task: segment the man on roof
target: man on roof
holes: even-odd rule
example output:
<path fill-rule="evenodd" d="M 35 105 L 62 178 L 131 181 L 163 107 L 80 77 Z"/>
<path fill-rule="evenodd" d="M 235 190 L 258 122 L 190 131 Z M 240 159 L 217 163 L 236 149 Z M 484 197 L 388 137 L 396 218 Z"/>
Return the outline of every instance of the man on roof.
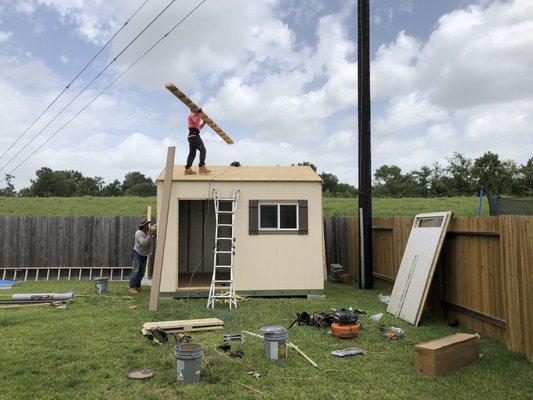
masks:
<path fill-rule="evenodd" d="M 201 108 L 196 107 L 192 109 L 188 117 L 188 124 L 189 132 L 188 136 L 189 148 L 189 154 L 187 158 L 187 163 L 185 169 L 185 174 L 188 175 L 196 174 L 196 172 L 191 168 L 196 156 L 196 151 L 200 151 L 199 164 L 199 170 L 200 174 L 207 174 L 211 172 L 205 165 L 206 153 L 206 148 L 200 136 L 200 130 L 205 126 L 205 122 L 202 121 L 203 112 Z"/>

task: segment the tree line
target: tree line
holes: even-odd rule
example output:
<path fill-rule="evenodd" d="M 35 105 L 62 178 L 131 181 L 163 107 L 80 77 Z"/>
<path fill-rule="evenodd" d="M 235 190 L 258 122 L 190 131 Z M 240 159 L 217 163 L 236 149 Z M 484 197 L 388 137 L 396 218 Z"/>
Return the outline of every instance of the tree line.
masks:
<path fill-rule="evenodd" d="M 435 163 L 431 166 L 424 166 L 419 169 L 404 174 L 399 167 L 394 165 L 384 165 L 377 169 L 374 175 L 374 187 L 373 192 L 375 197 L 437 197 L 470 196 L 478 194 L 481 187 L 493 195 L 524 196 L 533 196 L 533 156 L 524 164 L 520 165 L 513 160 L 501 160 L 497 154 L 491 152 L 487 152 L 478 158 L 472 159 L 466 157 L 460 153 L 455 152 L 452 156 L 447 158 L 447 165 Z"/>
<path fill-rule="evenodd" d="M 156 196 L 156 184 L 152 179 L 137 171 L 128 172 L 121 183 L 118 179 L 106 184 L 102 177 L 92 177 L 84 176 L 81 172 L 72 170 L 59 170 L 55 171 L 47 167 L 43 167 L 36 171 L 36 178 L 30 180 L 31 183 L 29 187 L 24 188 L 17 192 L 12 182 L 14 177 L 11 175 L 6 175 L 6 187 L 0 189 L 0 196 L 43 197 L 69 197 L 92 196 L 110 197 L 111 196 Z"/>
<path fill-rule="evenodd" d="M 373 191 L 373 197 L 440 197 L 473 196 L 477 195 L 482 187 L 490 193 L 495 195 L 522 196 L 533 196 L 533 157 L 521 165 L 512 160 L 501 160 L 498 154 L 487 152 L 478 158 L 472 160 L 460 153 L 455 152 L 447 159 L 447 165 L 442 165 L 437 162 L 430 166 L 424 165 L 419 169 L 404 173 L 397 165 L 382 165 L 374 172 Z M 338 178 L 334 174 L 323 172 L 319 174 L 323 181 L 323 194 L 328 197 L 353 197 L 357 195 L 357 190 L 354 186 L 339 182 Z M 307 165 L 317 171 L 316 166 L 309 162 L 303 162 L 296 165 Z"/>
<path fill-rule="evenodd" d="M 438 163 L 405 173 L 396 165 L 382 165 L 374 172 L 373 193 L 374 197 L 445 197 L 478 195 L 480 187 L 493 194 L 516 196 L 533 196 L 533 156 L 522 166 L 511 160 L 503 160 L 495 153 L 487 152 L 478 158 L 470 159 L 457 152 L 447 158 L 446 166 Z M 36 178 L 30 180 L 30 186 L 17 192 L 12 182 L 14 176 L 6 175 L 6 186 L 0 189 L 0 196 L 49 197 L 108 196 L 156 196 L 156 184 L 152 179 L 138 171 L 128 172 L 121 183 L 118 179 L 106 184 L 102 177 L 88 177 L 76 170 L 61 170 L 55 171 L 45 166 L 36 171 Z M 323 172 L 319 174 L 323 182 L 323 194 L 327 197 L 355 197 L 358 193 L 355 186 L 340 182 L 337 176 L 332 173 Z M 308 161 L 296 164 L 309 166 L 317 172 L 317 167 Z"/>

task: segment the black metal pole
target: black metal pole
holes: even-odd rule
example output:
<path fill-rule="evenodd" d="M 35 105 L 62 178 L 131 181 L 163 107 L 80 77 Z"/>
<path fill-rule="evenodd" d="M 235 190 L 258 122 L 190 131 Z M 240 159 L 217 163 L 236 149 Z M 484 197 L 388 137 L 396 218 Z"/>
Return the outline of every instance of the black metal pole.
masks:
<path fill-rule="evenodd" d="M 358 198 L 360 272 L 359 286 L 363 289 L 373 289 L 372 227 L 372 206 L 371 165 L 371 129 L 370 125 L 371 115 L 370 88 L 370 59 L 369 38 L 370 34 L 369 21 L 370 15 L 369 0 L 358 0 L 358 140 L 358 182 L 359 194 Z"/>

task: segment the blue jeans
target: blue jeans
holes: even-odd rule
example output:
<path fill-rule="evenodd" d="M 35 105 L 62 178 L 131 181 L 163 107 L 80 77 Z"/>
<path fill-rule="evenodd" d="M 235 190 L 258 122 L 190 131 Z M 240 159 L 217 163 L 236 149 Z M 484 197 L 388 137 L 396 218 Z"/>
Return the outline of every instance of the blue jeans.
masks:
<path fill-rule="evenodd" d="M 130 277 L 128 286 L 131 288 L 140 288 L 142 279 L 144 275 L 147 261 L 147 256 L 143 256 L 138 253 L 134 250 L 132 253 L 132 272 Z"/>

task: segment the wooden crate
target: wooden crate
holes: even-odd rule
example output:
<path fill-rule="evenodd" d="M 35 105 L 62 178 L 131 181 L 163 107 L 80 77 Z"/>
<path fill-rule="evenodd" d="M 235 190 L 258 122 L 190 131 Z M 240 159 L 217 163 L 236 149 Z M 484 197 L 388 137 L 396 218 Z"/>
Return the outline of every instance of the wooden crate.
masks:
<path fill-rule="evenodd" d="M 416 370 L 427 375 L 434 377 L 441 375 L 472 363 L 479 359 L 479 351 L 480 347 L 479 340 L 479 335 L 473 334 L 458 333 L 447 337 L 415 345 L 413 349 L 414 351 L 414 365 Z"/>

